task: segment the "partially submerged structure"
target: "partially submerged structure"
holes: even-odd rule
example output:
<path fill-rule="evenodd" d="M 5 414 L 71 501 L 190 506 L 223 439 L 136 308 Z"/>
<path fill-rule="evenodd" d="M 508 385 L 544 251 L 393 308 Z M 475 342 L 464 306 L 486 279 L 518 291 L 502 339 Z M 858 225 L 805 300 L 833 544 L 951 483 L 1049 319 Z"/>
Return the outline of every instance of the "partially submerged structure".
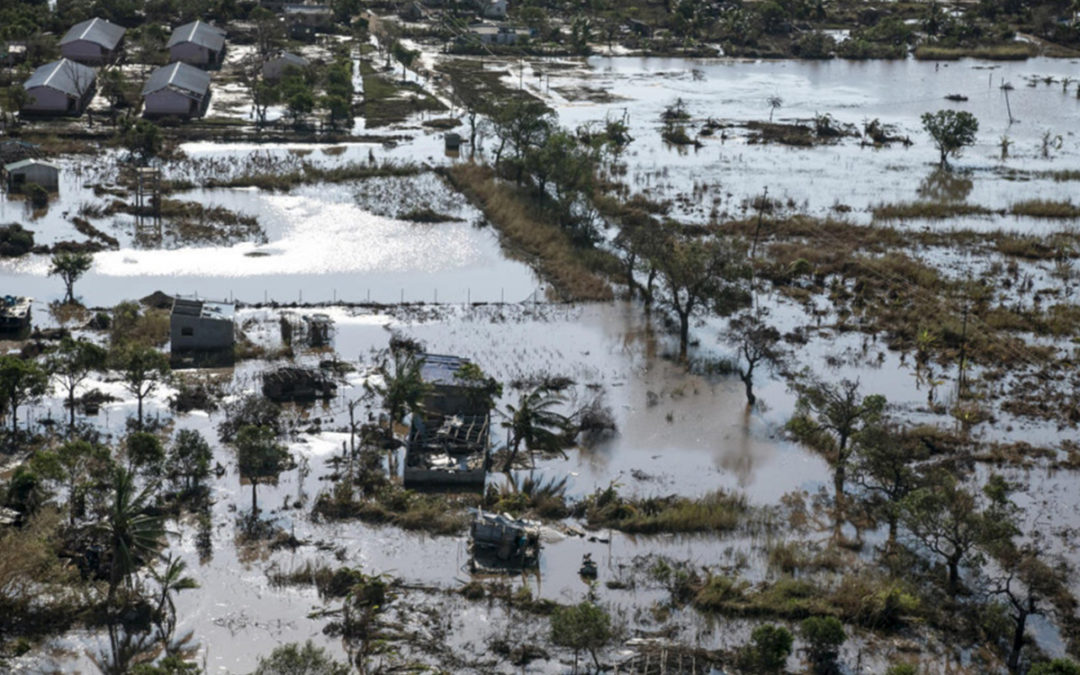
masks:
<path fill-rule="evenodd" d="M 333 12 L 329 6 L 318 4 L 285 4 L 282 9 L 289 35 L 292 39 L 307 40 L 312 40 L 317 33 L 326 32 L 333 24 Z"/>
<path fill-rule="evenodd" d="M 32 298 L 20 296 L 5 295 L 0 300 L 0 332 L 11 333 L 17 333 L 28 329 L 31 321 L 31 308 Z"/>
<path fill-rule="evenodd" d="M 490 463 L 490 406 L 483 392 L 486 383 L 461 377 L 464 368 L 471 363 L 467 359 L 448 355 L 420 354 L 416 357 L 422 360 L 421 377 L 430 390 L 423 402 L 423 414 L 413 414 L 407 442 L 403 478 L 406 487 L 429 486 L 449 486 L 482 489 Z"/>
<path fill-rule="evenodd" d="M 36 184 L 52 192 L 58 191 L 60 166 L 48 161 L 37 159 L 25 159 L 4 165 L 4 176 L 6 180 L 7 188 L 10 192 L 21 192 L 27 185 Z"/>
<path fill-rule="evenodd" d="M 226 35 L 224 30 L 200 20 L 196 21 L 178 27 L 174 29 L 166 45 L 171 60 L 205 68 L 219 67 L 224 58 Z"/>
<path fill-rule="evenodd" d="M 265 396 L 274 402 L 302 402 L 333 398 L 338 386 L 329 375 L 318 369 L 287 366 L 263 374 L 262 391 Z"/>
<path fill-rule="evenodd" d="M 174 116 L 184 118 L 200 117 L 205 114 L 210 98 L 210 75 L 206 72 L 182 62 L 175 62 L 155 70 L 148 79 L 141 92 L 144 100 L 144 116 L 151 117 Z"/>
<path fill-rule="evenodd" d="M 60 41 L 60 50 L 63 57 L 83 63 L 99 65 L 111 62 L 116 58 L 125 32 L 125 28 L 100 18 L 93 18 L 73 25 Z"/>
<path fill-rule="evenodd" d="M 540 524 L 534 521 L 513 518 L 505 514 L 493 514 L 479 511 L 470 528 L 472 551 L 471 567 L 474 572 L 486 572 L 509 571 L 529 567 L 534 567 L 538 564 L 540 548 Z"/>
<path fill-rule="evenodd" d="M 96 89 L 96 70 L 92 68 L 68 59 L 64 58 L 38 67 L 23 85 L 28 98 L 21 108 L 21 113 L 31 115 L 67 115 L 80 116 L 92 99 Z"/>
<path fill-rule="evenodd" d="M 170 318 L 170 344 L 173 367 L 190 367 L 230 365 L 234 358 L 235 332 L 234 322 L 235 305 L 184 298 L 176 298 L 173 302 Z"/>

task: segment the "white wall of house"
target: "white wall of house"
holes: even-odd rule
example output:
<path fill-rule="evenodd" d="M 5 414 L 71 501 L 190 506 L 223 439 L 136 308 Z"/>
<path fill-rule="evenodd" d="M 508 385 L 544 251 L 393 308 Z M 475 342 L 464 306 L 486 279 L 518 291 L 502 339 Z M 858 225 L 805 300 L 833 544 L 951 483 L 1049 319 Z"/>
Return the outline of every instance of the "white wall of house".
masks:
<path fill-rule="evenodd" d="M 104 62 L 109 55 L 99 44 L 83 40 L 78 40 L 67 43 L 61 46 L 61 55 L 71 60 L 84 63 L 99 64 Z"/>
<path fill-rule="evenodd" d="M 170 57 L 171 61 L 179 61 L 193 65 L 202 66 L 211 64 L 214 60 L 214 55 L 210 50 L 190 42 L 175 44 L 170 49 Z"/>
<path fill-rule="evenodd" d="M 12 173 L 12 178 L 14 182 L 26 184 L 27 183 L 35 183 L 48 189 L 55 190 L 58 185 L 58 170 L 54 168 L 47 166 L 35 164 L 17 170 Z"/>
<path fill-rule="evenodd" d="M 47 87 L 32 87 L 27 89 L 28 99 L 27 103 L 22 107 L 22 110 L 32 112 L 44 112 L 63 113 L 68 110 L 69 98 L 66 94 L 57 90 Z"/>
<path fill-rule="evenodd" d="M 155 92 L 151 92 L 144 97 L 144 114 L 162 116 L 166 115 L 189 116 L 197 110 L 197 104 L 190 98 L 170 89 L 162 89 Z"/>

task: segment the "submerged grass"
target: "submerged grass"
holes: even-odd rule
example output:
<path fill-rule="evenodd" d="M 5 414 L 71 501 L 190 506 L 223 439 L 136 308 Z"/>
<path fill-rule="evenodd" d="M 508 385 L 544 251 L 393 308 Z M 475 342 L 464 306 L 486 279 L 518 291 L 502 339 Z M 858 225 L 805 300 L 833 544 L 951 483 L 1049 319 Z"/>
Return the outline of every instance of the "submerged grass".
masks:
<path fill-rule="evenodd" d="M 1034 45 L 1027 43 L 1014 42 L 1005 44 L 968 47 L 952 47 L 936 45 L 919 45 L 914 51 L 915 58 L 922 60 L 957 60 L 965 57 L 970 58 L 992 60 L 1023 60 L 1036 55 L 1037 49 Z"/>
<path fill-rule="evenodd" d="M 511 185 L 498 180 L 489 168 L 472 163 L 452 165 L 445 173 L 451 183 L 482 211 L 503 236 L 504 242 L 525 255 L 541 275 L 548 281 L 564 299 L 582 301 L 611 299 L 614 295 L 608 282 L 594 270 L 598 268 L 594 253 L 575 247 L 567 233 L 554 221 L 544 217 L 544 213 L 529 195 Z"/>
<path fill-rule="evenodd" d="M 363 60 L 360 63 L 360 71 L 363 81 L 364 118 L 367 128 L 374 128 L 404 121 L 409 115 L 424 111 L 440 112 L 446 110 L 445 106 L 433 96 L 414 83 L 399 84 L 390 81 L 394 71 L 388 71 L 385 75 L 378 72 L 370 62 Z"/>
<path fill-rule="evenodd" d="M 617 529 L 629 533 L 653 534 L 658 533 L 698 533 L 731 531 L 738 526 L 749 509 L 744 498 L 717 491 L 696 499 L 678 496 L 639 498 L 625 498 L 617 494 L 613 487 L 593 494 L 581 505 L 589 527 Z"/>
<path fill-rule="evenodd" d="M 315 503 L 314 512 L 326 518 L 339 519 L 355 518 L 366 522 L 378 524 L 392 524 L 407 530 L 422 531 L 438 535 L 451 535 L 461 532 L 467 524 L 466 506 L 472 506 L 476 500 L 440 494 L 420 494 L 389 483 L 383 485 L 366 496 L 346 481 L 339 481 L 332 491 L 320 493 Z"/>
<path fill-rule="evenodd" d="M 286 173 L 247 173 L 220 179 L 210 178 L 201 186 L 207 188 L 228 188 L 251 187 L 273 191 L 287 191 L 297 185 L 321 182 L 338 183 L 377 177 L 398 176 L 412 176 L 420 173 L 426 169 L 420 165 L 409 163 L 397 163 L 389 161 L 377 164 L 366 164 L 355 162 L 338 167 L 324 168 L 305 162 L 301 168 Z"/>

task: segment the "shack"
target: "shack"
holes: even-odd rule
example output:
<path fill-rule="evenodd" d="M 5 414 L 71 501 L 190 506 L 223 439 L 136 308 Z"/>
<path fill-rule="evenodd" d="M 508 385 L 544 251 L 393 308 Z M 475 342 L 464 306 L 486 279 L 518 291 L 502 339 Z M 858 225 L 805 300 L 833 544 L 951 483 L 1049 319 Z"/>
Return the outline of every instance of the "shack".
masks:
<path fill-rule="evenodd" d="M 422 360 L 420 374 L 429 391 L 423 402 L 423 413 L 412 416 L 406 448 L 403 476 L 405 487 L 434 486 L 450 486 L 482 489 L 490 463 L 490 406 L 483 390 L 487 383 L 461 378 L 462 371 L 470 362 L 466 359 L 451 355 L 420 354 L 416 357 Z"/>
<path fill-rule="evenodd" d="M 304 315 L 303 319 L 305 326 L 305 333 L 307 345 L 314 348 L 329 346 L 331 342 L 333 331 L 333 323 L 330 317 L 325 314 L 319 313 L 311 315 Z"/>
<path fill-rule="evenodd" d="M 494 514 L 478 511 L 470 527 L 472 558 L 470 565 L 473 572 L 486 571 L 504 571 L 536 566 L 539 560 L 540 544 L 540 524 L 534 521 L 513 518 L 505 514 Z"/>
<path fill-rule="evenodd" d="M 26 185 L 33 184 L 39 185 L 50 192 L 58 191 L 60 166 L 50 162 L 38 159 L 25 159 L 4 165 L 4 173 L 9 192 L 21 192 Z"/>
<path fill-rule="evenodd" d="M 60 41 L 60 50 L 63 57 L 82 63 L 100 65 L 114 61 L 118 54 L 125 32 L 125 28 L 97 17 L 73 25 Z"/>
<path fill-rule="evenodd" d="M 262 389 L 264 396 L 275 402 L 305 402 L 320 399 L 326 400 L 334 397 L 337 385 L 330 376 L 318 369 L 287 366 L 265 373 L 262 378 Z"/>
<path fill-rule="evenodd" d="M 175 116 L 185 118 L 201 117 L 206 112 L 210 98 L 210 77 L 209 73 L 182 62 L 175 62 L 155 70 L 147 80 L 142 90 L 145 117 Z"/>
<path fill-rule="evenodd" d="M 95 94 L 97 70 L 68 59 L 62 59 L 38 67 L 23 85 L 28 97 L 20 112 L 25 115 L 65 115 L 80 116 Z"/>
<path fill-rule="evenodd" d="M 0 332 L 9 333 L 17 333 L 28 329 L 31 321 L 31 308 L 32 298 L 20 296 L 5 295 L 0 300 Z"/>
<path fill-rule="evenodd" d="M 173 302 L 170 318 L 170 342 L 172 367 L 191 367 L 228 365 L 233 362 L 235 338 L 234 330 L 235 305 L 184 298 L 176 298 Z"/>
<path fill-rule="evenodd" d="M 469 24 L 467 33 L 457 39 L 459 44 L 466 45 L 478 43 L 486 45 L 512 45 L 528 39 L 530 35 L 529 29 L 518 29 L 511 26 L 486 23 Z"/>
<path fill-rule="evenodd" d="M 200 20 L 196 21 L 178 27 L 174 29 L 166 45 L 171 60 L 205 68 L 219 67 L 224 58 L 226 35 L 224 30 Z"/>
<path fill-rule="evenodd" d="M 329 6 L 314 4 L 284 4 L 283 13 L 288 29 L 289 35 L 292 39 L 305 40 L 313 40 L 316 33 L 327 32 L 333 24 L 333 13 Z"/>
<path fill-rule="evenodd" d="M 280 80 L 288 68 L 305 69 L 311 64 L 307 59 L 289 52 L 282 51 L 265 61 L 262 67 L 262 72 L 263 78 L 269 81 L 276 81 Z"/>

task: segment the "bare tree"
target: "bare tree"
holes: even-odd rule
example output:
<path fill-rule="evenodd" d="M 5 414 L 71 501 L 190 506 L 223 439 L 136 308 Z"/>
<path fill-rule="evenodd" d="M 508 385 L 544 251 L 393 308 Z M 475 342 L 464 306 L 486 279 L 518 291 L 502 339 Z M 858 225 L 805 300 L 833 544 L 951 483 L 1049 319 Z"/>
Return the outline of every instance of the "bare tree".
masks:
<path fill-rule="evenodd" d="M 742 313 L 731 319 L 727 329 L 722 335 L 722 339 L 737 350 L 736 370 L 744 385 L 748 406 L 753 406 L 756 402 L 756 397 L 753 391 L 753 379 L 756 368 L 761 365 L 782 369 L 787 359 L 787 355 L 781 344 L 781 336 L 778 330 L 764 322 L 768 311 L 759 309 Z"/>

